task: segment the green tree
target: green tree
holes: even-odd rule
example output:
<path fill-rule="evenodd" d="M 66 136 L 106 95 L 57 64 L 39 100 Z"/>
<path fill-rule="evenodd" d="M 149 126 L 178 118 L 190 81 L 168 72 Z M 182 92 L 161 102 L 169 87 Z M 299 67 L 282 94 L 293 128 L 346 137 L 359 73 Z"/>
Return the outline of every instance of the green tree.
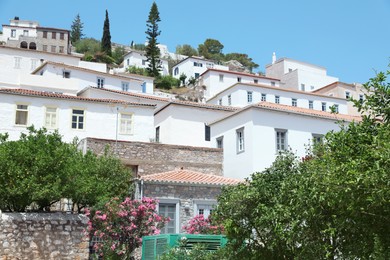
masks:
<path fill-rule="evenodd" d="M 190 45 L 186 44 L 182 45 L 178 45 L 176 48 L 176 54 L 184 55 L 189 56 L 196 56 L 198 55 L 198 51 Z"/>
<path fill-rule="evenodd" d="M 126 53 L 126 51 L 124 47 L 122 46 L 120 46 L 115 48 L 113 53 L 112 54 L 112 58 L 116 61 L 114 62 L 118 65 L 122 63 L 123 62 L 123 58 Z"/>
<path fill-rule="evenodd" d="M 158 23 L 161 21 L 157 5 L 154 1 L 150 10 L 149 16 L 147 22 L 147 31 L 146 31 L 148 43 L 145 50 L 145 55 L 149 63 L 148 70 L 150 76 L 157 77 L 160 75 L 161 66 L 160 55 L 160 51 L 157 45 L 157 38 L 161 33 L 158 27 Z"/>
<path fill-rule="evenodd" d="M 101 45 L 100 41 L 97 40 L 93 38 L 86 38 L 82 39 L 75 44 L 76 52 L 84 54 L 87 56 L 90 55 L 90 56 L 94 56 L 95 54 L 96 53 L 100 51 Z"/>
<path fill-rule="evenodd" d="M 198 49 L 198 51 L 199 55 L 200 55 L 207 59 L 212 59 L 218 61 L 224 60 L 223 59 L 223 55 L 222 51 L 224 47 L 218 40 L 214 39 L 206 39 L 204 43 L 203 44 L 199 44 Z"/>
<path fill-rule="evenodd" d="M 108 11 L 106 10 L 104 25 L 103 30 L 103 34 L 101 44 L 101 51 L 110 56 L 112 55 L 111 39 L 110 30 L 110 26 L 108 14 Z"/>
<path fill-rule="evenodd" d="M 84 34 L 83 33 L 83 29 L 84 25 L 81 21 L 80 16 L 78 13 L 72 23 L 71 28 L 70 39 L 71 37 L 71 41 L 74 45 L 76 43 L 83 38 Z"/>
<path fill-rule="evenodd" d="M 260 66 L 254 62 L 253 61 L 247 54 L 239 53 L 229 53 L 225 55 L 224 60 L 227 61 L 232 60 L 236 60 L 239 62 L 251 72 L 254 68 L 258 68 Z"/>

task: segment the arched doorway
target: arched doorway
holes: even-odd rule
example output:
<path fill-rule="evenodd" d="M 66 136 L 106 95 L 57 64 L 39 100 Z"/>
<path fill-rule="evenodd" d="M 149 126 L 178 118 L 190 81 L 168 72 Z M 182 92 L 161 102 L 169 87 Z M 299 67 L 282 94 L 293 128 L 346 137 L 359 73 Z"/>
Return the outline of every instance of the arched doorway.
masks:
<path fill-rule="evenodd" d="M 27 42 L 23 41 L 22 41 L 20 45 L 21 48 L 23 48 L 27 49 L 28 45 Z"/>
<path fill-rule="evenodd" d="M 36 50 L 36 43 L 35 42 L 31 42 L 29 45 L 29 49 Z"/>

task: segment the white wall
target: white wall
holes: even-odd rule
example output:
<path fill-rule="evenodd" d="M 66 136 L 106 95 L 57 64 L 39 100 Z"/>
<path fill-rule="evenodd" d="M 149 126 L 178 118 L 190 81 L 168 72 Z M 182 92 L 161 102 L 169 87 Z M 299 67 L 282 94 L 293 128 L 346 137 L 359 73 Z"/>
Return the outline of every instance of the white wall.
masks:
<path fill-rule="evenodd" d="M 196 73 L 200 75 L 199 76 L 203 73 L 208 69 L 213 69 L 228 70 L 227 66 L 218 65 L 213 62 L 209 60 L 194 58 L 191 57 L 184 60 L 172 68 L 172 73 L 173 77 L 179 79 L 181 74 L 183 74 L 184 73 L 187 77 L 186 81 L 187 80 L 192 77 L 196 79 Z M 201 68 L 200 66 L 194 66 L 194 62 L 201 64 Z M 177 73 L 174 72 L 177 67 L 178 69 Z"/>
<path fill-rule="evenodd" d="M 148 60 L 147 62 L 147 57 L 143 54 L 135 51 L 131 51 L 124 56 L 124 62 L 123 60 L 124 68 L 126 68 L 131 66 L 135 66 L 139 68 L 144 68 L 144 69 L 148 68 L 149 64 Z M 168 61 L 164 59 L 161 59 L 161 63 L 162 69 L 161 67 L 161 72 L 162 76 L 169 75 L 169 72 Z"/>
<path fill-rule="evenodd" d="M 59 133 L 63 136 L 63 140 L 67 142 L 72 141 L 76 136 L 79 140 L 88 137 L 111 139 L 116 139 L 117 107 L 120 113 L 133 113 L 133 134 L 122 134 L 118 133 L 118 140 L 131 141 L 142 141 L 147 142 L 154 136 L 153 107 L 147 107 L 115 105 L 106 103 L 88 102 L 77 101 L 66 99 L 58 99 L 38 97 L 4 94 L 0 94 L 0 124 L 0 133 L 4 133 L 8 132 L 11 140 L 15 140 L 19 138 L 21 132 L 27 132 L 26 127 L 15 125 L 15 116 L 16 104 L 23 104 L 28 105 L 28 126 L 33 124 L 36 128 L 40 128 L 44 126 L 45 110 L 47 106 L 52 107 L 57 107 L 57 121 Z M 72 109 L 85 109 L 85 126 L 83 130 L 71 129 Z"/>
<path fill-rule="evenodd" d="M 99 71 L 105 73 L 107 72 L 107 64 L 105 63 L 92 62 L 86 61 L 80 61 L 78 65 L 80 67 L 93 70 Z"/>

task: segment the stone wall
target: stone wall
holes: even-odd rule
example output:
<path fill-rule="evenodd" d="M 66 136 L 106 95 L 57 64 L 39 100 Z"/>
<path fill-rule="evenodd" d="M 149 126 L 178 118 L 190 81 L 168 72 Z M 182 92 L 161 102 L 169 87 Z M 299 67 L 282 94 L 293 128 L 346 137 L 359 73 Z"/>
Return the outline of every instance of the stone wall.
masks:
<path fill-rule="evenodd" d="M 85 151 L 89 149 L 98 154 L 103 154 L 107 146 L 112 152 L 119 155 L 118 156 L 126 165 L 135 166 L 138 175 L 145 175 L 175 170 L 182 168 L 189 170 L 210 174 L 222 175 L 223 164 L 223 154 L 222 149 L 212 148 L 171 145 L 156 143 L 134 142 L 120 141 L 90 138 L 86 138 L 80 142 L 79 147 Z"/>
<path fill-rule="evenodd" d="M 19 259 L 17 260 L 32 259 L 88 259 L 89 255 L 89 241 L 84 235 L 84 230 L 87 226 L 88 219 L 83 215 L 77 215 L 58 213 L 2 213 L 0 212 L 0 259 L 4 260 Z"/>

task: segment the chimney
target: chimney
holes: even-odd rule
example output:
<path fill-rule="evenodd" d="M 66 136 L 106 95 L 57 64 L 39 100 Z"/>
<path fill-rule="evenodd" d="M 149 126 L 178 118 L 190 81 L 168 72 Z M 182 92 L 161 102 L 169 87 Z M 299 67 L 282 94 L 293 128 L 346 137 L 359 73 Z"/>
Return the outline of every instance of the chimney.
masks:
<path fill-rule="evenodd" d="M 272 63 L 273 65 L 276 61 L 276 56 L 275 52 L 273 52 L 272 59 Z"/>
<path fill-rule="evenodd" d="M 16 16 L 15 15 L 14 20 L 19 20 L 19 18 L 20 17 Z"/>

